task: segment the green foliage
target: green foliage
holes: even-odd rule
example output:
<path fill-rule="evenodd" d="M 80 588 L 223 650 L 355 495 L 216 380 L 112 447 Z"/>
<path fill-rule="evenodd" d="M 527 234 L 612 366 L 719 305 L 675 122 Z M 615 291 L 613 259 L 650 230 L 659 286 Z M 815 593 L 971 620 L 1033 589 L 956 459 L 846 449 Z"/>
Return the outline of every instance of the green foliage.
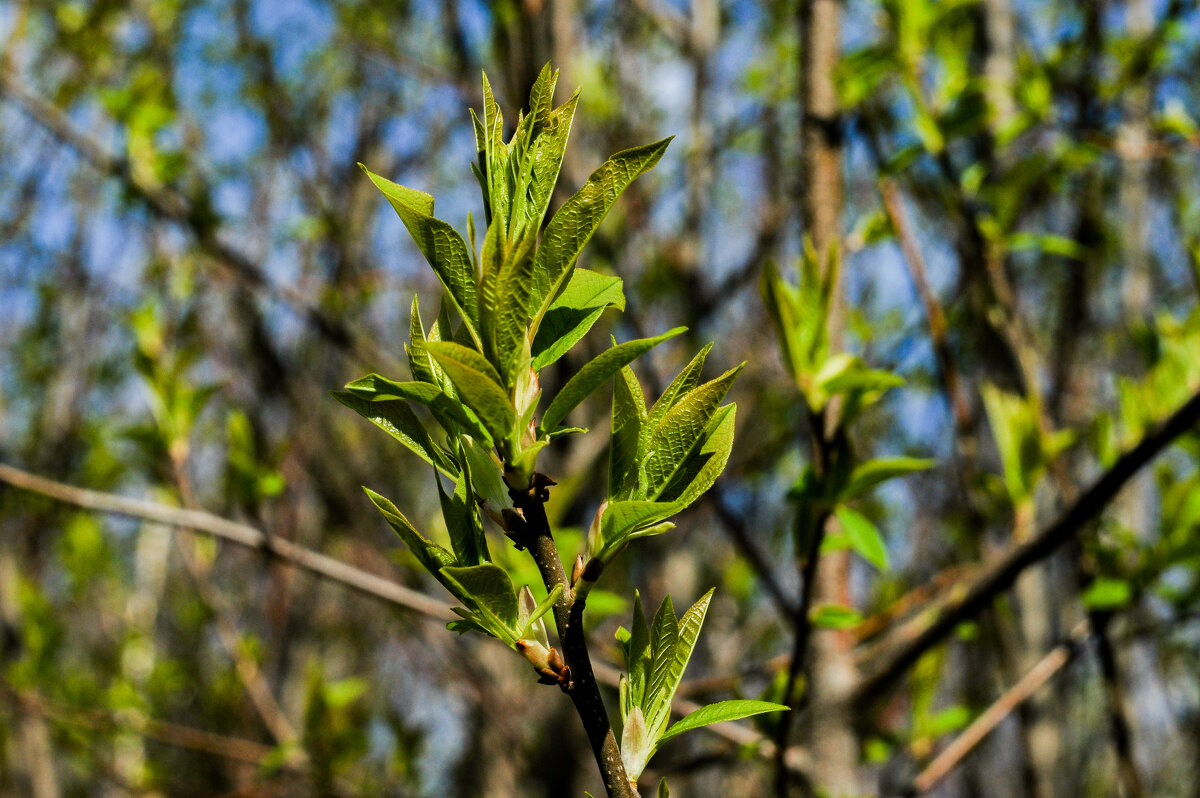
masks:
<path fill-rule="evenodd" d="M 621 280 L 575 266 L 581 251 L 624 189 L 660 159 L 670 139 L 617 153 L 602 165 L 541 229 L 562 158 L 577 98 L 556 109 L 550 105 L 556 76 L 546 67 L 532 90 L 529 113 L 520 115 L 511 141 L 502 141 L 503 120 L 485 76 L 483 119 L 473 115 L 479 159 L 475 171 L 483 192 L 487 230 L 477 254 L 472 223 L 468 220 L 470 248 L 448 224 L 433 217 L 434 198 L 367 172 L 400 217 L 442 283 L 446 298 L 436 323 L 427 329 L 413 300 L 407 351 L 412 381 L 398 382 L 373 373 L 350 383 L 333 397 L 375 424 L 435 469 L 449 548 L 425 537 L 390 501 L 367 489 L 368 495 L 420 564 L 461 603 L 450 629 L 493 636 L 526 657 L 544 682 L 570 678 L 542 620 L 561 600 L 584 601 L 603 568 L 634 539 L 667 531 L 674 517 L 711 486 L 728 461 L 733 442 L 735 406 L 722 404 L 741 366 L 703 384 L 699 380 L 710 346 L 699 352 L 649 410 L 630 363 L 684 329 L 613 345 L 577 370 L 538 414 L 542 392 L 539 372 L 569 353 L 609 307 L 625 308 Z M 571 595 L 559 583 L 538 603 L 527 584 L 518 592 L 504 558 L 493 557 L 485 532 L 485 514 L 521 546 L 527 520 L 515 506 L 546 483 L 535 478 L 538 453 L 557 437 L 582 430 L 562 426 L 572 411 L 610 381 L 614 381 L 609 499 L 602 504 L 587 538 L 588 563 L 574 574 Z M 708 707 L 667 730 L 671 702 L 696 642 L 712 591 L 679 619 L 667 598 L 649 627 L 635 598 L 634 632 L 626 648 L 627 676 L 622 688 L 623 751 L 629 777 L 635 780 L 659 744 L 688 729 L 783 708 L 766 702 L 729 701 Z M 441 432 L 431 433 L 412 405 L 426 407 Z M 452 492 L 441 487 L 441 474 L 453 481 Z"/>
<path fill-rule="evenodd" d="M 811 621 L 814 626 L 829 629 L 851 629 L 863 622 L 863 616 L 857 610 L 839 604 L 825 603 L 814 607 L 811 612 Z"/>
<path fill-rule="evenodd" d="M 650 759 L 662 745 L 682 733 L 716 723 L 787 709 L 785 705 L 755 700 L 729 700 L 702 707 L 668 727 L 672 702 L 695 646 L 713 591 L 711 589 L 680 617 L 676 617 L 670 597 L 665 598 L 649 625 L 643 611 L 640 596 L 636 594 L 631 632 L 622 626 L 615 635 L 626 665 L 619 690 L 622 731 L 620 746 L 625 770 L 630 779 L 638 779 Z"/>
<path fill-rule="evenodd" d="M 850 548 L 881 572 L 888 568 L 887 548 L 878 528 L 863 514 L 847 506 L 885 481 L 933 467 L 933 460 L 905 457 L 892 457 L 857 461 L 847 433 L 855 421 L 891 389 L 905 384 L 902 378 L 890 372 L 868 367 L 861 357 L 844 352 L 831 352 L 828 335 L 832 297 L 840 272 L 840 255 L 833 246 L 822 264 L 810 244 L 806 246 L 798 264 L 799 284 L 793 285 L 770 264 L 761 279 L 762 296 L 775 329 L 785 367 L 801 394 L 810 424 L 825 425 L 827 411 L 836 408 L 831 430 L 821 430 L 829 454 L 822 474 L 808 466 L 788 495 L 798 506 L 795 530 L 798 550 L 806 551 L 813 540 L 821 541 L 818 553 Z M 829 606 L 818 609 L 813 621 L 819 626 L 847 629 L 862 620 L 853 609 Z M 837 518 L 841 530 L 827 534 L 817 526 L 829 512 Z"/>
<path fill-rule="evenodd" d="M 741 365 L 704 384 L 696 384 L 710 347 L 706 347 L 687 365 L 647 412 L 641 386 L 631 368 L 622 368 L 614 384 L 609 496 L 599 509 L 588 534 L 588 556 L 605 564 L 617 556 L 631 540 L 666 532 L 674 526 L 668 519 L 685 509 L 710 488 L 723 469 L 732 450 L 736 405 L 721 405 Z"/>
<path fill-rule="evenodd" d="M 888 554 L 881 534 L 873 522 L 860 513 L 846 506 L 838 506 L 835 511 L 841 530 L 840 534 L 835 533 L 827 536 L 822 545 L 822 551 L 835 550 L 839 548 L 850 548 L 883 573 L 888 569 Z"/>
<path fill-rule="evenodd" d="M 1003 468 L 1003 483 L 1010 500 L 1018 506 L 1031 501 L 1038 481 L 1044 473 L 1050 462 L 1074 440 L 1074 433 L 1069 430 L 1049 432 L 1042 429 L 1036 400 L 1024 398 L 985 384 L 981 389 L 985 407 Z"/>
<path fill-rule="evenodd" d="M 373 375 L 352 383 L 334 396 L 387 431 L 442 472 L 455 477 L 458 445 L 453 439 L 464 434 L 497 448 L 508 487 L 524 489 L 534 472 L 538 452 L 554 437 L 567 431 L 559 425 L 573 409 L 628 363 L 681 329 L 648 339 L 619 344 L 595 358 L 570 379 L 535 422 L 541 392 L 538 372 L 560 358 L 579 341 L 607 307 L 624 308 L 620 279 L 575 268 L 581 251 L 624 189 L 659 160 L 669 140 L 617 153 L 599 168 L 540 231 L 557 177 L 574 111 L 575 97 L 557 109 L 550 104 L 557 75 L 546 66 L 532 90 L 529 113 L 521 116 L 510 142 L 501 140 L 503 121 L 485 76 L 483 120 L 475 119 L 480 178 L 488 227 L 478 254 L 448 224 L 435 218 L 433 197 L 367 172 L 402 220 L 443 285 L 449 309 L 457 316 L 458 329 L 445 312 L 427 332 L 414 302 L 408 352 L 414 383 L 398 383 Z M 419 419 L 397 399 L 426 405 L 452 440 L 440 447 L 420 427 Z"/>

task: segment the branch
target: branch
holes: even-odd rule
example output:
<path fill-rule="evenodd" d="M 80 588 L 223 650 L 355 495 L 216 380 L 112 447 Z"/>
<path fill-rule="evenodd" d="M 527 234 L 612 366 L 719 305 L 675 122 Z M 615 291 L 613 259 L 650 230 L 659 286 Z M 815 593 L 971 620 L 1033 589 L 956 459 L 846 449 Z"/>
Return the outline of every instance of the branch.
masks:
<path fill-rule="evenodd" d="M 273 754 L 274 748 L 252 741 L 228 736 L 137 715 L 121 715 L 103 711 L 66 706 L 50 700 L 34 692 L 17 690 L 7 683 L 0 682 L 0 691 L 11 693 L 22 708 L 58 723 L 80 726 L 99 732 L 123 729 L 165 744 L 259 766 Z M 295 770 L 296 764 L 285 762 L 282 767 Z"/>
<path fill-rule="evenodd" d="M 261 266 L 244 253 L 222 241 L 210 220 L 205 217 L 184 194 L 171 188 L 149 185 L 138 178 L 127 161 L 109 154 L 105 149 L 76 129 L 69 117 L 59 108 L 28 89 L 7 68 L 0 68 L 0 95 L 7 96 L 34 122 L 104 175 L 118 180 L 157 217 L 174 222 L 190 232 L 201 250 L 243 281 L 276 297 L 307 321 L 330 343 L 361 361 L 396 367 L 397 361 L 377 346 L 372 339 L 344 321 L 331 316 L 293 287 L 274 282 Z"/>
<path fill-rule="evenodd" d="M 1065 543 L 1071 541 L 1084 526 L 1099 516 L 1120 490 L 1136 473 L 1176 439 L 1194 428 L 1200 419 L 1200 392 L 1197 392 L 1165 421 L 1145 434 L 1139 443 L 1123 455 L 1052 523 L 1024 542 L 1013 546 L 992 564 L 984 566 L 930 622 L 926 627 L 907 640 L 870 658 L 866 671 L 853 693 L 854 702 L 859 703 L 872 699 L 910 666 L 925 652 L 951 634 L 958 624 L 973 617 L 990 605 L 997 595 L 1008 589 L 1025 569 L 1043 560 Z"/>
<path fill-rule="evenodd" d="M 341 584 L 363 594 L 409 609 L 439 620 L 452 620 L 456 618 L 447 605 L 421 593 L 327 556 L 263 532 L 255 527 L 231 521 L 207 512 L 181 509 L 148 501 L 83 489 L 37 476 L 0 462 L 0 482 L 83 508 L 151 521 L 204 533 L 252 549 L 258 550 L 311 573 Z"/>
<path fill-rule="evenodd" d="M 636 786 L 627 776 L 607 712 L 600 694 L 589 655 L 582 618 L 586 603 L 584 595 L 576 598 L 563 568 L 560 556 L 552 536 L 544 505 L 551 481 L 542 475 L 535 474 L 533 484 L 528 490 L 509 490 L 514 504 L 523 514 L 525 525 L 522 536 L 516 538 L 519 545 L 528 549 L 538 568 L 548 591 L 561 586 L 562 592 L 553 609 L 558 636 L 562 646 L 567 670 L 565 682 L 559 684 L 571 699 L 586 731 L 609 798 L 637 798 Z"/>
<path fill-rule="evenodd" d="M 783 589 L 776 577 L 767 557 L 758 547 L 751 538 L 744 519 L 730 508 L 721 484 L 717 483 L 709 493 L 708 496 L 718 517 L 731 540 L 758 577 L 764 590 L 772 599 L 781 615 L 789 621 L 794 623 L 798 617 L 799 611 L 795 604 Z"/>
<path fill-rule="evenodd" d="M 915 287 L 924 308 L 935 355 L 943 385 L 949 400 L 956 426 L 960 432 L 970 427 L 971 420 L 970 402 L 963 388 L 956 362 L 951 352 L 948 339 L 948 326 L 943 309 L 929 282 L 925 262 L 911 229 L 897 186 L 891 179 L 884 179 L 879 185 L 885 209 L 899 243 Z"/>
<path fill-rule="evenodd" d="M 1089 624 L 1085 620 L 1073 630 L 1070 640 L 1057 646 L 1038 662 L 1015 684 L 992 704 L 926 766 L 915 778 L 912 785 L 912 791 L 917 794 L 927 792 L 944 778 L 1015 709 L 1030 697 L 1054 675 L 1069 663 L 1077 652 L 1078 646 L 1086 637 L 1089 631 Z"/>

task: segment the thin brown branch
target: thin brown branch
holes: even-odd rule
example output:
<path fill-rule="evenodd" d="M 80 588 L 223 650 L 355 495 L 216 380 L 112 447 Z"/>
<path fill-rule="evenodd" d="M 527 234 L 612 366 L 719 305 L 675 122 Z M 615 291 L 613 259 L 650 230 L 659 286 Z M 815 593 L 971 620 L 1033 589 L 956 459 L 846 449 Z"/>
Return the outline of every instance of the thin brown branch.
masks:
<path fill-rule="evenodd" d="M 766 556 L 758 547 L 751 538 L 744 519 L 730 508 L 720 484 L 713 487 L 708 496 L 725 530 L 743 558 L 755 572 L 763 588 L 773 601 L 777 609 L 784 618 L 794 622 L 800 612 L 780 584 Z"/>
<path fill-rule="evenodd" d="M 913 782 L 913 791 L 918 794 L 929 791 L 943 779 L 1009 715 L 1071 661 L 1075 654 L 1078 646 L 1088 635 L 1090 625 L 1085 621 L 1073 630 L 1070 640 L 1055 647 L 1029 670 L 1026 674 L 982 713 L 917 775 Z"/>
<path fill-rule="evenodd" d="M 1135 474 L 1178 438 L 1193 429 L 1200 420 L 1200 392 L 1197 392 L 1165 421 L 1146 433 L 1138 444 L 1123 455 L 1055 520 L 1026 541 L 1012 546 L 992 563 L 982 567 L 923 629 L 894 646 L 885 645 L 868 661 L 866 671 L 853 692 L 856 702 L 868 701 L 876 697 L 927 650 L 943 641 L 959 623 L 970 619 L 989 606 L 1000 593 L 1008 589 L 1027 568 L 1040 562 L 1076 536 L 1086 525 L 1100 515 L 1121 489 Z"/>
<path fill-rule="evenodd" d="M 943 308 L 929 282 L 924 258 L 914 236 L 897 186 L 894 181 L 886 179 L 879 184 L 886 211 L 898 240 L 916 290 L 924 308 L 940 376 L 949 401 L 957 429 L 961 432 L 969 428 L 971 423 L 970 402 L 963 388 L 959 370 L 950 348 L 948 337 L 948 326 Z"/>
<path fill-rule="evenodd" d="M 1133 752 L 1133 730 L 1126 708 L 1126 694 L 1122 683 L 1116 649 L 1111 638 L 1109 627 L 1112 616 L 1109 611 L 1094 610 L 1089 613 L 1101 675 L 1105 690 L 1110 729 L 1117 761 L 1118 772 L 1123 789 L 1123 798 L 1146 798 L 1147 794 L 1137 768 Z"/>
<path fill-rule="evenodd" d="M 258 550 L 304 570 L 362 593 L 440 620 L 457 619 L 447 605 L 424 594 L 286 540 L 271 536 L 252 526 L 231 521 L 207 512 L 181 509 L 143 500 L 83 489 L 44 478 L 0 462 L 0 482 L 86 509 L 146 520 L 204 533 L 252 549 Z"/>
<path fill-rule="evenodd" d="M 806 551 L 797 551 L 801 582 L 801 593 L 799 605 L 793 624 L 793 645 L 787 668 L 783 702 L 792 708 L 783 713 L 776 731 L 775 742 L 775 793 L 781 798 L 786 798 L 789 792 L 791 771 L 786 767 L 783 757 L 790 746 L 790 738 L 795 717 L 799 714 L 797 684 L 806 665 L 814 631 L 810 615 L 816 601 L 820 598 L 817 589 L 822 545 L 831 516 L 830 510 L 819 510 L 810 520 L 804 507 L 798 507 L 796 511 L 797 540 L 802 540 L 801 530 L 806 531 L 808 546 Z M 812 443 L 813 467 L 818 479 L 825 479 L 830 470 L 833 442 L 828 433 L 825 411 L 813 412 L 808 408 L 808 422 Z M 807 704 L 812 691 L 806 689 L 804 698 Z"/>
<path fill-rule="evenodd" d="M 0 688 L 10 692 L 23 709 L 59 723 L 83 727 L 98 732 L 117 730 L 131 731 L 143 737 L 175 747 L 192 750 L 236 761 L 259 765 L 272 755 L 274 748 L 259 743 L 146 717 L 139 714 L 120 714 L 91 709 L 67 706 L 30 691 L 16 690 L 6 683 L 0 683 Z"/>

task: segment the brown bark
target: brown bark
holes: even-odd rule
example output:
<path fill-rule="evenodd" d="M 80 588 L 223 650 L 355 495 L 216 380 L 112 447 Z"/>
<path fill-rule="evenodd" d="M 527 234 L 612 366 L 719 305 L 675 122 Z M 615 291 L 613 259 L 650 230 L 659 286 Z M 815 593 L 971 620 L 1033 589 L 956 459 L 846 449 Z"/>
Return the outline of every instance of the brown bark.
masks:
<path fill-rule="evenodd" d="M 802 209 L 804 225 L 823 264 L 832 247 L 840 246 L 843 197 L 842 156 L 842 120 L 834 79 L 841 48 L 841 4 L 835 0 L 815 0 L 801 3 L 800 22 L 802 62 L 801 76 L 803 160 L 802 173 Z M 813 786 L 817 793 L 836 797 L 859 793 L 856 774 L 858 746 L 848 699 L 857 675 L 851 651 L 852 639 L 845 631 L 813 629 L 808 664 L 809 715 L 805 727 L 805 738 L 813 756 Z M 801 611 L 824 602 L 849 604 L 849 552 L 844 550 L 821 557 L 816 564 L 812 603 Z M 840 286 L 835 284 L 828 323 L 829 341 L 834 348 L 840 339 L 844 316 Z M 824 418 L 824 428 L 814 432 L 828 439 L 837 423 L 837 409 Z"/>

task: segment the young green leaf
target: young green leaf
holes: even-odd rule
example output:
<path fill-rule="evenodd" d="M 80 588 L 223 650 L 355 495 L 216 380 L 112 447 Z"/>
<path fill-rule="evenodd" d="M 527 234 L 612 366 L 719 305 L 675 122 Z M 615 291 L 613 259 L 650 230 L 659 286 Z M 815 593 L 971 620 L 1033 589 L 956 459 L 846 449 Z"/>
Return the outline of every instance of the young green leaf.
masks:
<path fill-rule="evenodd" d="M 522 363 L 530 314 L 533 261 L 533 250 L 537 236 L 536 228 L 529 228 L 509 246 L 505 242 L 495 245 L 492 226 L 484 250 L 491 244 L 502 248 L 496 266 L 485 269 L 480 289 L 480 325 L 483 342 L 490 361 L 498 366 L 503 387 L 510 390 L 515 380 L 516 370 Z"/>
<path fill-rule="evenodd" d="M 653 752 L 653 745 L 642 709 L 635 706 L 625 720 L 620 746 L 622 761 L 627 776 L 632 782 L 639 778 Z"/>
<path fill-rule="evenodd" d="M 512 501 L 503 479 L 502 466 L 495 455 L 490 449 L 490 444 L 484 445 L 467 435 L 459 436 L 462 447 L 463 458 L 470 471 L 473 487 L 477 496 L 483 503 L 483 509 L 496 518 L 504 509 L 512 509 Z"/>
<path fill-rule="evenodd" d="M 737 720 L 768 712 L 785 711 L 789 709 L 786 705 L 771 702 L 755 700 L 728 700 L 708 705 L 692 712 L 668 728 L 658 741 L 659 746 L 685 732 L 720 722 Z"/>
<path fill-rule="evenodd" d="M 878 529 L 871 521 L 861 514 L 843 505 L 836 507 L 835 513 L 849 544 L 852 549 L 882 572 L 888 570 L 888 556 L 886 546 Z"/>
<path fill-rule="evenodd" d="M 566 383 L 547 408 L 541 420 L 540 430 L 554 430 L 560 424 L 567 414 L 622 368 L 660 343 L 683 332 L 686 328 L 678 327 L 658 336 L 630 341 L 617 345 L 602 353 L 588 363 Z"/>
<path fill-rule="evenodd" d="M 810 370 L 807 350 L 803 348 L 799 333 L 802 314 L 797 290 L 783 279 L 774 263 L 769 262 L 765 265 L 760 282 L 760 286 L 767 311 L 776 330 L 776 337 L 781 347 L 785 366 L 792 377 L 799 383 L 802 375 Z"/>
<path fill-rule="evenodd" d="M 636 489 L 637 475 L 636 465 L 642 431 L 648 421 L 644 395 L 641 387 L 632 369 L 626 365 L 614 378 L 614 386 L 611 431 L 610 456 L 609 497 L 613 499 L 628 499 Z"/>
<path fill-rule="evenodd" d="M 451 546 L 456 556 L 458 565 L 471 566 L 489 560 L 483 525 L 475 492 L 472 488 L 470 469 L 464 469 L 452 495 L 447 495 L 438 480 L 438 490 L 443 516 L 450 536 Z"/>
<path fill-rule="evenodd" d="M 517 423 L 516 415 L 508 395 L 501 384 L 499 375 L 491 364 L 479 353 L 462 345 L 451 342 L 428 342 L 426 347 L 450 378 L 464 403 L 477 415 L 495 441 L 505 441 L 514 434 Z"/>
<path fill-rule="evenodd" d="M 347 391 L 334 391 L 330 394 L 342 404 L 355 411 L 400 442 L 428 463 L 454 479 L 458 476 L 458 469 L 452 458 L 433 442 L 428 433 L 406 401 L 399 399 L 384 399 L 370 400 Z"/>
<path fill-rule="evenodd" d="M 672 682 L 675 665 L 676 649 L 679 639 L 679 626 L 670 597 L 666 596 L 655 615 L 650 631 L 650 663 L 646 691 L 641 705 L 646 716 L 647 723 L 652 727 L 654 718 L 661 716 L 664 712 L 668 713 L 673 691 L 670 686 Z"/>
<path fill-rule="evenodd" d="M 743 363 L 710 382 L 693 389 L 679 399 L 649 436 L 645 458 L 641 466 L 643 478 L 639 478 L 639 492 L 644 499 L 656 499 L 666 490 L 675 476 L 684 466 L 689 454 L 702 443 L 702 436 L 741 368 Z"/>
<path fill-rule="evenodd" d="M 371 374 L 347 384 L 346 390 L 358 397 L 376 402 L 397 399 L 409 400 L 427 406 L 434 417 L 449 433 L 459 429 L 491 444 L 491 436 L 473 411 L 435 385 L 421 382 L 396 382 L 375 374 Z"/>
<path fill-rule="evenodd" d="M 628 656 L 625 663 L 628 676 L 629 700 L 634 707 L 642 705 L 647 685 L 650 656 L 650 634 L 639 592 L 635 590 L 635 594 L 632 627 L 628 644 Z"/>
<path fill-rule="evenodd" d="M 529 156 L 532 167 L 532 177 L 525 223 L 535 230 L 541 226 L 557 181 L 579 96 L 578 90 L 562 105 L 552 111 L 548 111 L 553 95 L 557 71 L 544 94 L 542 110 L 538 111 L 534 106 L 538 103 L 536 88 L 531 98 L 531 116 L 538 125 L 534 131 L 533 149 Z"/>
<path fill-rule="evenodd" d="M 420 314 L 418 298 L 414 296 L 410 311 L 410 343 L 405 347 L 409 362 L 411 373 L 415 380 L 441 386 L 441 382 L 438 378 L 436 365 L 429 354 L 424 348 L 426 338 Z"/>
<path fill-rule="evenodd" d="M 710 589 L 679 619 L 673 656 L 670 662 L 659 694 L 660 700 L 648 707 L 647 722 L 652 734 L 653 739 L 658 739 L 670 718 L 670 705 L 692 654 L 714 590 Z"/>
<path fill-rule="evenodd" d="M 424 568 L 446 586 L 450 587 L 442 571 L 444 567 L 454 565 L 455 559 L 453 554 L 437 544 L 430 541 L 423 537 L 400 511 L 386 498 L 364 487 L 364 491 L 381 512 L 387 522 L 406 544 Z"/>
<path fill-rule="evenodd" d="M 584 247 L 616 200 L 632 181 L 657 164 L 671 139 L 667 139 L 616 153 L 597 169 L 578 192 L 568 199 L 547 225 L 536 259 L 534 296 L 539 309 L 534 319 L 537 326 L 569 274 Z"/>
<path fill-rule="evenodd" d="M 683 508 L 680 504 L 665 502 L 632 501 L 610 501 L 603 505 L 603 512 L 599 526 L 589 532 L 588 547 L 589 555 L 606 564 L 617 556 L 627 543 L 634 539 L 662 533 L 672 529 L 674 524 L 663 521 Z"/>
<path fill-rule="evenodd" d="M 1132 597 L 1133 593 L 1130 583 L 1124 580 L 1108 578 L 1097 578 L 1084 592 L 1081 597 L 1084 604 L 1088 609 L 1108 611 L 1118 610 L 1128 605 Z"/>
<path fill-rule="evenodd" d="M 811 612 L 811 621 L 815 627 L 833 629 L 852 629 L 862 623 L 863 619 L 862 615 L 856 609 L 837 604 L 827 603 L 816 606 Z"/>
<path fill-rule="evenodd" d="M 401 186 L 373 173 L 363 165 L 358 164 L 391 204 L 444 287 L 449 297 L 473 334 L 477 339 L 478 311 L 477 282 L 465 242 L 450 224 L 432 217 L 434 202 L 430 195 Z"/>
<path fill-rule="evenodd" d="M 637 530 L 653 525 L 676 513 L 680 508 L 674 503 L 646 501 L 612 501 L 607 504 L 602 521 L 602 530 L 605 543 L 615 543 Z"/>
<path fill-rule="evenodd" d="M 886 480 L 931 468 L 937 464 L 935 460 L 906 457 L 894 457 L 869 460 L 856 466 L 851 473 L 848 482 L 837 498 L 842 501 L 849 501 L 862 496 L 872 488 Z"/>
<path fill-rule="evenodd" d="M 703 434 L 702 443 L 689 454 L 659 497 L 659 501 L 669 501 L 685 507 L 691 504 L 712 486 L 725 468 L 732 450 L 736 420 L 736 404 L 731 404 L 717 410 L 709 424 L 709 430 Z"/>
<path fill-rule="evenodd" d="M 508 574 L 496 564 L 486 563 L 467 567 L 446 566 L 441 570 L 477 608 L 481 616 L 490 622 L 489 627 L 495 626 L 492 631 L 506 633 L 496 635 L 510 644 L 516 639 L 519 612 L 517 596 Z"/>
<path fill-rule="evenodd" d="M 562 585 L 555 585 L 545 598 L 527 612 L 522 611 L 519 621 L 519 629 L 522 637 L 526 636 L 534 625 L 551 610 L 561 595 L 564 589 Z"/>
<path fill-rule="evenodd" d="M 556 361 L 580 340 L 600 317 L 606 308 L 613 307 L 623 310 L 625 305 L 621 278 L 601 274 L 582 268 L 576 268 L 566 286 L 550 305 L 535 335 L 531 348 L 534 370 L 538 371 Z"/>
<path fill-rule="evenodd" d="M 645 428 L 648 433 L 657 427 L 667 413 L 674 407 L 677 402 L 697 385 L 707 356 L 714 344 L 709 343 L 684 367 L 655 403 L 648 415 L 648 422 Z"/>

